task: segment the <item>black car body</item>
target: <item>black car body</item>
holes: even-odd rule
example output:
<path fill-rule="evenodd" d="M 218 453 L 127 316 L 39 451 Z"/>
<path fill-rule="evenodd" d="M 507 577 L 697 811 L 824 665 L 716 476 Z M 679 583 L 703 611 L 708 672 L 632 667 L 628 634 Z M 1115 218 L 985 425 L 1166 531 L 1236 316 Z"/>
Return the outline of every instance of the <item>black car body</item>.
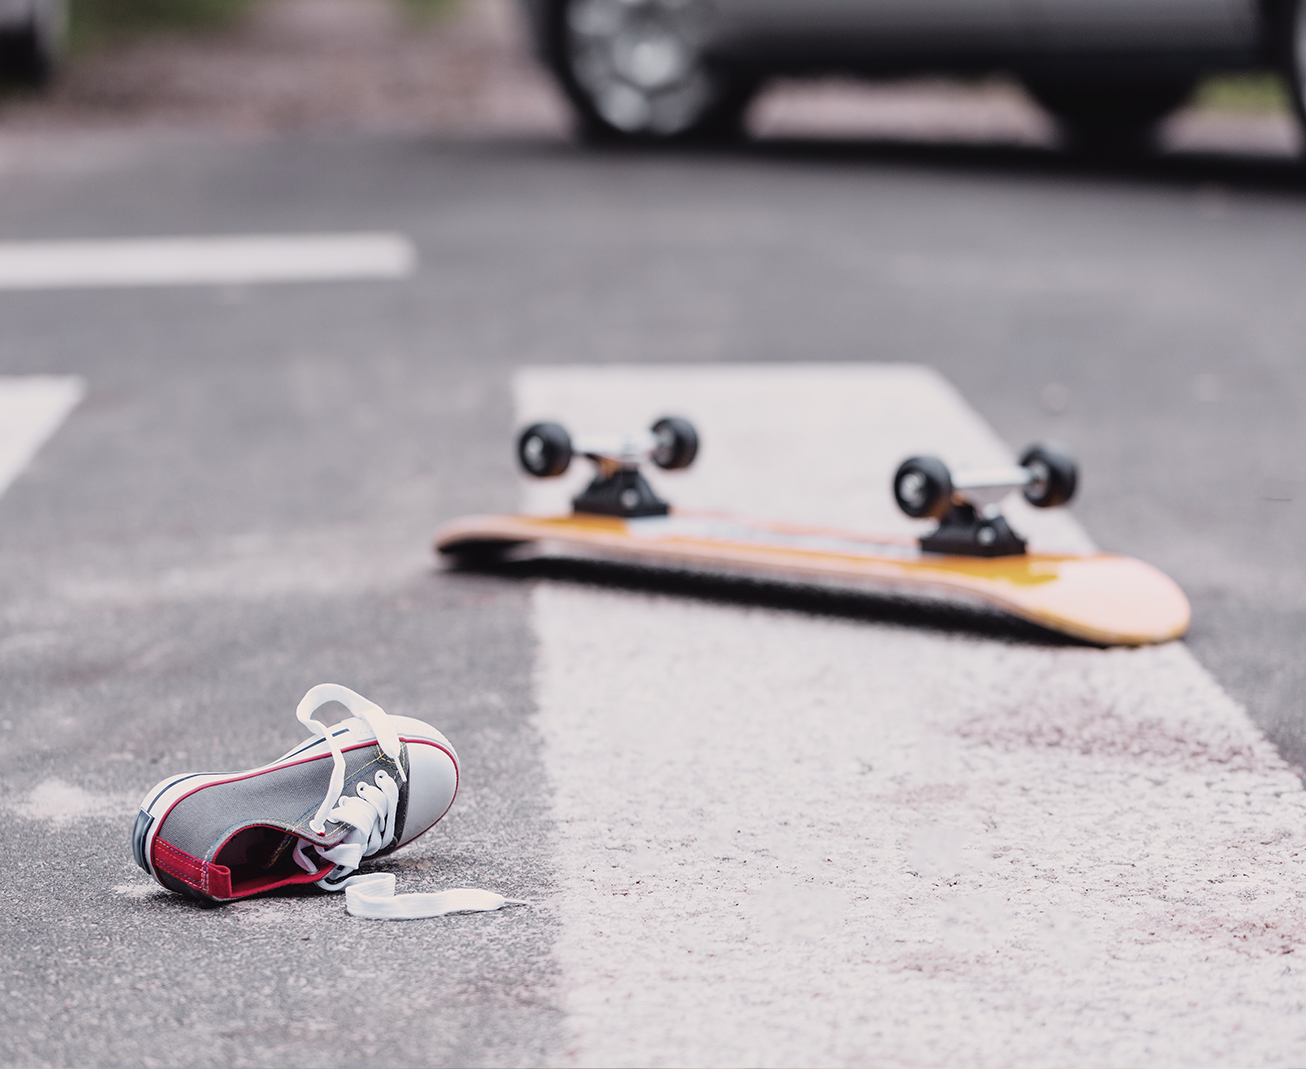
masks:
<path fill-rule="evenodd" d="M 1201 77 L 1224 72 L 1281 71 L 1290 78 L 1300 110 L 1306 51 L 1306 0 L 523 0 L 538 54 L 553 69 L 589 132 L 645 140 L 677 138 L 731 128 L 760 84 L 773 76 L 844 73 L 877 79 L 925 73 L 973 76 L 999 71 L 1014 73 L 1043 104 L 1079 135 L 1138 134 L 1181 103 Z"/>

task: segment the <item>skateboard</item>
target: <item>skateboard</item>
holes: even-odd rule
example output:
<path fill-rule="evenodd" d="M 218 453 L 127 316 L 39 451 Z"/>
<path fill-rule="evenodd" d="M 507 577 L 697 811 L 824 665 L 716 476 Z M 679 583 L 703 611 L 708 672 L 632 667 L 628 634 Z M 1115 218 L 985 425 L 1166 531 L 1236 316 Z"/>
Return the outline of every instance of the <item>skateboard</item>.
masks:
<path fill-rule="evenodd" d="M 567 515 L 545 517 L 515 514 L 465 517 L 446 524 L 435 535 L 435 551 L 452 562 L 528 556 L 573 558 L 837 588 L 979 602 L 1059 633 L 1102 646 L 1137 646 L 1180 638 L 1187 630 L 1191 611 L 1185 595 L 1167 575 L 1140 560 L 1110 553 L 1054 554 L 1032 552 L 1001 514 L 996 501 L 1016 489 L 1036 508 L 1064 506 L 1074 495 L 1079 474 L 1074 459 L 1062 448 L 1047 444 L 1030 446 L 1013 467 L 953 473 L 939 458 L 920 456 L 904 460 L 893 477 L 896 504 L 908 517 L 936 519 L 937 526 L 919 541 L 674 509 L 656 495 L 639 468 L 646 462 L 670 471 L 690 466 L 698 452 L 698 433 L 686 419 L 666 416 L 642 434 L 573 440 L 559 423 L 538 423 L 524 429 L 517 441 L 518 460 L 529 475 L 544 479 L 564 474 L 577 454 L 595 463 L 596 473 Z"/>

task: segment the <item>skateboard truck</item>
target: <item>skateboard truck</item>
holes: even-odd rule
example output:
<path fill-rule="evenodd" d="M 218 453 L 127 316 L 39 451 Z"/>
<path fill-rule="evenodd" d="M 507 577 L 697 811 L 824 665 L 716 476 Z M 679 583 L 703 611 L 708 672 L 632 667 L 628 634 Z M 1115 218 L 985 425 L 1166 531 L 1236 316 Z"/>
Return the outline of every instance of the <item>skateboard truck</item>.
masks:
<path fill-rule="evenodd" d="M 893 480 L 895 499 L 904 513 L 915 518 L 935 518 L 940 522 L 936 530 L 920 539 L 921 549 L 931 553 L 992 557 L 1025 554 L 1027 544 L 1011 528 L 999 510 L 997 502 L 1011 490 L 1019 489 L 1030 504 L 1043 509 L 1063 505 L 1073 497 L 1077 483 L 1077 464 L 1068 452 L 1059 446 L 1046 444 L 1030 446 L 1021 456 L 1017 466 L 952 474 L 942 461 L 934 457 L 914 457 L 902 462 Z"/>
<path fill-rule="evenodd" d="M 567 470 L 574 455 L 579 454 L 594 462 L 597 469 L 593 481 L 572 501 L 574 512 L 616 516 L 628 518 L 667 515 L 670 505 L 660 499 L 639 470 L 639 465 L 648 460 L 666 470 L 686 468 L 694 461 L 698 448 L 698 436 L 692 424 L 681 417 L 664 417 L 653 424 L 649 431 L 633 435 L 601 436 L 572 440 L 566 429 L 556 423 L 538 423 L 526 428 L 519 436 L 517 446 L 518 458 L 526 473 L 539 478 L 556 477 Z"/>

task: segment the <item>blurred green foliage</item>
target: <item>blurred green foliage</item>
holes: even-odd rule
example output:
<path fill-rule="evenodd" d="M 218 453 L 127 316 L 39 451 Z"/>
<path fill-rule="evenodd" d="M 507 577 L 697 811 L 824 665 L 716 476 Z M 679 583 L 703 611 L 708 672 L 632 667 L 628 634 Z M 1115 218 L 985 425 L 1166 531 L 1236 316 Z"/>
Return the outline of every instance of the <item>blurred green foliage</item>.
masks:
<path fill-rule="evenodd" d="M 1192 102 L 1197 107 L 1219 110 L 1269 113 L 1290 111 L 1292 106 L 1287 86 L 1281 78 L 1273 74 L 1247 74 L 1210 78 L 1198 87 Z"/>
<path fill-rule="evenodd" d="M 419 18 L 423 20 L 438 18 L 448 13 L 458 5 L 461 0 L 404 0 L 404 6 Z"/>
<path fill-rule="evenodd" d="M 73 50 L 160 30 L 201 30 L 218 28 L 231 23 L 257 0 L 70 0 L 69 40 Z M 454 9 L 461 0 L 400 0 L 403 7 L 422 21 L 441 17 Z"/>
<path fill-rule="evenodd" d="M 253 0 L 70 0 L 69 44 L 75 49 L 162 29 L 180 29 L 189 30 L 219 27 L 232 21 L 248 7 Z"/>

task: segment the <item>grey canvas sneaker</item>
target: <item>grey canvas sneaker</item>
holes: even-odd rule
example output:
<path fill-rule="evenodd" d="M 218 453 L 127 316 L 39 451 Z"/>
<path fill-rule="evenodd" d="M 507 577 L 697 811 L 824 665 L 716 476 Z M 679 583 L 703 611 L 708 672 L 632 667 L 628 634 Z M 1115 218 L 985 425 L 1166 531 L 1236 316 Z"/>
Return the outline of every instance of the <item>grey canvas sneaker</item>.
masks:
<path fill-rule="evenodd" d="M 224 902 L 288 886 L 313 884 L 327 891 L 342 890 L 363 859 L 387 855 L 428 830 L 448 811 L 458 788 L 457 754 L 443 734 L 420 720 L 390 715 L 343 685 L 321 684 L 310 689 L 297 708 L 297 717 L 316 736 L 267 765 L 249 771 L 221 774 L 190 773 L 172 776 L 157 784 L 144 798 L 131 835 L 135 861 L 166 888 L 195 899 Z M 333 700 L 344 705 L 354 716 L 329 728 L 312 717 L 316 709 Z"/>

